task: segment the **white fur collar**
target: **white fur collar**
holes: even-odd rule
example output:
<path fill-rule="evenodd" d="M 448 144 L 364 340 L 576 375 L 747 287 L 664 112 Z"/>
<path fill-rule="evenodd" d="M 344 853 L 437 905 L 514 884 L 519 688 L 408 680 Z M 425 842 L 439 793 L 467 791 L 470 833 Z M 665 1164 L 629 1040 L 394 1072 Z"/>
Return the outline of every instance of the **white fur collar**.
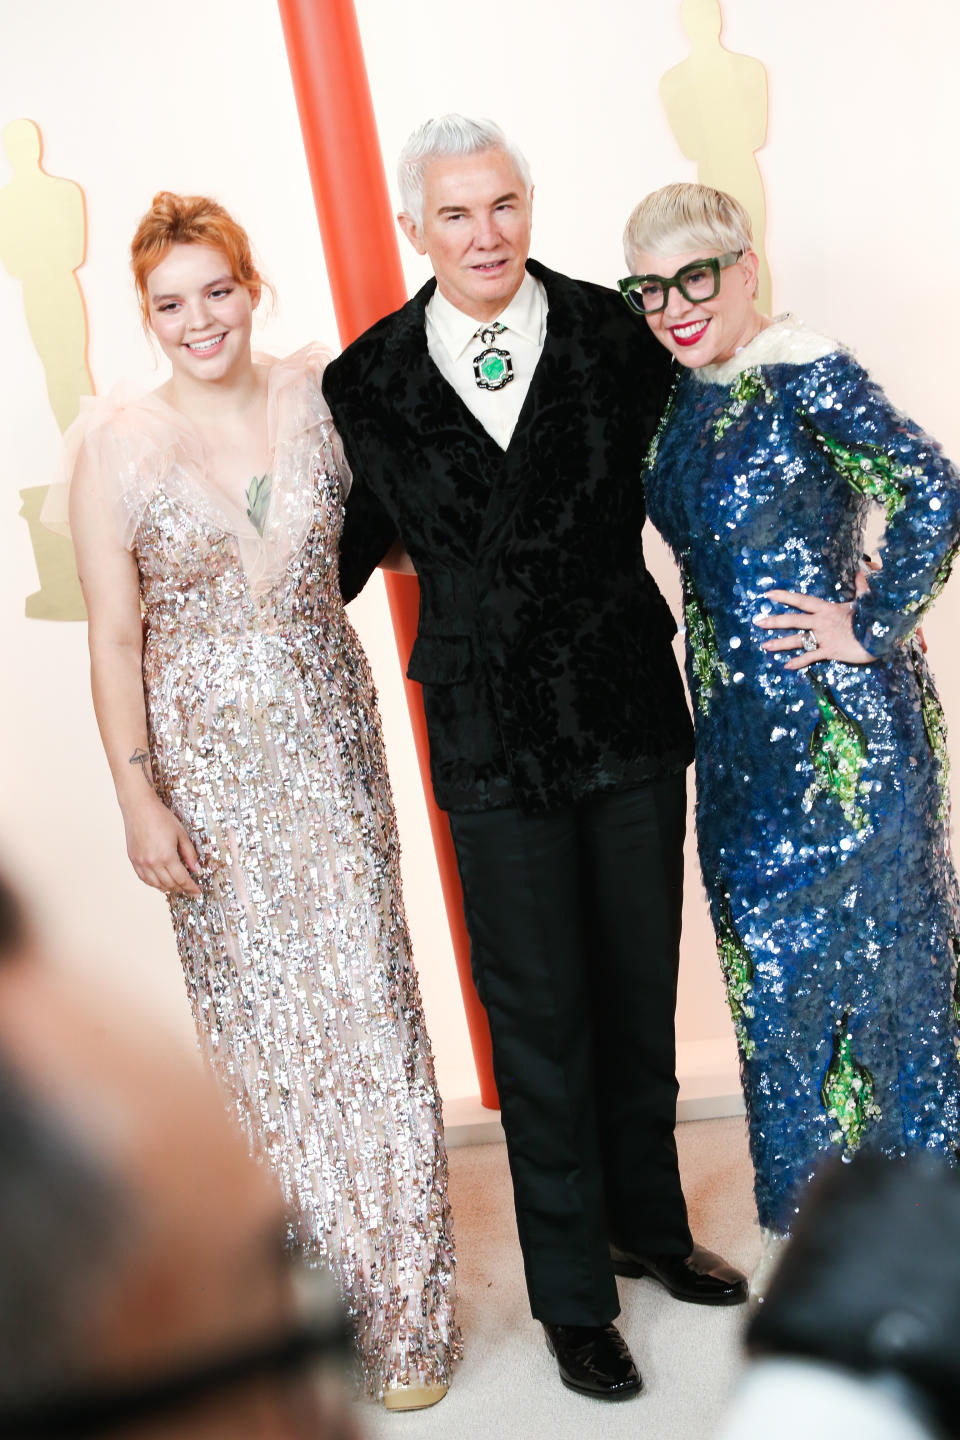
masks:
<path fill-rule="evenodd" d="M 750 367 L 784 363 L 791 364 L 806 364 L 841 349 L 837 342 L 807 328 L 790 313 L 775 318 L 749 342 L 726 361 L 697 368 L 692 372 L 696 378 L 704 383 L 729 384 L 744 370 Z"/>

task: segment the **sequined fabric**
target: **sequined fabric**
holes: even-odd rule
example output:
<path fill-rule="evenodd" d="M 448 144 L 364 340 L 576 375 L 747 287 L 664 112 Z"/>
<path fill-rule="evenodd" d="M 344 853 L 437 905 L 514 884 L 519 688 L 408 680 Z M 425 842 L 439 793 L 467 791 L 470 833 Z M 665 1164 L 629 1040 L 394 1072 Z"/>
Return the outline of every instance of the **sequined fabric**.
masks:
<path fill-rule="evenodd" d="M 895 1155 L 920 1148 L 953 1157 L 958 1134 L 958 1032 L 953 1007 L 959 899 L 951 862 L 942 713 L 914 631 L 924 607 L 942 584 L 960 536 L 960 479 L 933 442 L 893 408 L 850 356 L 788 320 L 767 330 L 725 367 L 683 372 L 647 478 L 649 513 L 682 564 L 687 596 L 687 669 L 697 727 L 697 826 L 701 862 L 738 1038 L 761 1225 L 788 1233 L 803 1187 L 824 1155 L 867 1147 Z M 776 608 L 762 594 L 773 586 L 836 599 L 852 599 L 870 501 L 886 506 L 884 569 L 871 577 L 871 597 L 857 605 L 855 626 L 866 647 L 883 658 L 871 666 L 823 665 L 785 672 L 782 657 L 763 651 L 753 615 Z"/>
<path fill-rule="evenodd" d="M 172 450 L 170 484 L 160 478 L 141 507 L 134 543 L 146 621 L 144 664 L 152 756 L 159 792 L 186 824 L 204 863 L 203 899 L 172 898 L 173 921 L 201 1046 L 229 1092 L 254 1148 L 264 1154 L 281 1179 L 302 1245 L 334 1270 L 356 1326 L 364 1380 L 374 1396 L 390 1385 L 445 1382 L 461 1345 L 454 1320 L 454 1260 L 440 1104 L 402 904 L 397 833 L 371 673 L 339 597 L 337 551 L 342 518 L 341 484 L 329 421 L 317 427 L 316 406 L 325 411 L 316 377 L 304 374 L 278 440 L 277 473 L 299 466 L 300 485 L 313 491 L 313 521 L 274 583 L 250 585 L 236 536 L 216 523 L 208 506 L 191 504 L 182 451 Z"/>

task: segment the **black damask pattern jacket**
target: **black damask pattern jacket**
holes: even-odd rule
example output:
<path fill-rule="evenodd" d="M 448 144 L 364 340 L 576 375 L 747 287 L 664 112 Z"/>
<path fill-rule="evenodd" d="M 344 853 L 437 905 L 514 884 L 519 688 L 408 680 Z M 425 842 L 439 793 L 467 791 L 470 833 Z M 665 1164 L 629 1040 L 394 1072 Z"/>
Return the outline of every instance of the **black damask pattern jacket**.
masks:
<path fill-rule="evenodd" d="M 614 291 L 561 276 L 531 261 L 527 267 L 546 286 L 548 309 L 546 342 L 509 448 L 504 452 L 472 416 L 428 356 L 424 314 L 435 280 L 398 311 L 372 327 L 326 369 L 323 383 L 353 472 L 341 549 L 341 585 L 347 602 L 357 594 L 396 537 L 401 536 L 420 576 L 420 625 L 407 675 L 422 682 L 437 803 L 450 810 L 479 810 L 509 804 L 531 811 L 554 808 L 590 793 L 680 772 L 692 759 L 692 728 L 670 642 L 677 627 L 645 564 L 640 540 L 645 511 L 639 466 L 666 398 L 669 357 Z"/>

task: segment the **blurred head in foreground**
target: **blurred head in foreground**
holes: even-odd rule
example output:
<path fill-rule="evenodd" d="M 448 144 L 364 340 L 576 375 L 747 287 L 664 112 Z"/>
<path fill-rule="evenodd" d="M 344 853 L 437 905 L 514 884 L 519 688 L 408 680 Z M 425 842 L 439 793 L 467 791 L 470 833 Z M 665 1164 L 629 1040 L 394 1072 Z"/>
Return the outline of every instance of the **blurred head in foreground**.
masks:
<path fill-rule="evenodd" d="M 718 1440 L 732 1440 L 757 1431 L 775 1411 L 777 1440 L 821 1434 L 842 1435 L 848 1440 L 956 1440 L 960 1435 L 960 1367 L 957 1362 L 957 1337 L 960 1332 L 960 1174 L 933 1154 L 893 1158 L 859 1152 L 850 1164 L 828 1164 L 811 1186 L 799 1220 L 762 1306 L 755 1312 L 745 1340 L 752 1363 Z"/>
<path fill-rule="evenodd" d="M 191 1055 L 154 1033 L 142 1014 L 128 1014 L 102 986 L 52 965 L 39 951 L 21 909 L 0 876 L 0 1436 L 108 1436 L 115 1440 L 294 1440 L 355 1435 L 336 1365 L 318 1367 L 318 1356 L 339 1346 L 343 1329 L 331 1300 L 309 1305 L 290 1261 L 282 1202 L 270 1173 L 253 1162 L 225 1115 L 222 1098 Z"/>

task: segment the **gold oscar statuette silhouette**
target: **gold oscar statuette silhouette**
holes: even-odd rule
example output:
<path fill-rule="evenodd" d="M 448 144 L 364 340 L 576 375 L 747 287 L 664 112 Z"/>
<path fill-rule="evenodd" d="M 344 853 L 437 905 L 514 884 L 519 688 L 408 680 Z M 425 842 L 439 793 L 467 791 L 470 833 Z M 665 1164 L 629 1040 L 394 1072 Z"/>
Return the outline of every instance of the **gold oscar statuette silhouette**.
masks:
<path fill-rule="evenodd" d="M 0 190 L 0 261 L 11 276 L 20 282 L 27 326 L 43 365 L 50 403 L 62 433 L 78 414 L 80 398 L 95 393 L 87 363 L 87 328 L 85 306 L 76 271 L 85 257 L 85 219 L 83 191 L 72 181 L 47 175 L 41 165 L 42 144 L 38 126 L 26 118 L 12 121 L 3 130 L 3 145 L 13 170 L 13 179 Z M 28 523 L 41 589 L 26 598 L 25 613 L 29 618 L 70 620 L 86 618 L 70 540 L 42 527 L 39 516 L 48 486 L 32 486 L 20 491 L 23 504 L 20 514 Z"/>
<path fill-rule="evenodd" d="M 661 99 L 677 143 L 685 156 L 697 163 L 699 182 L 732 194 L 747 208 L 753 224 L 754 246 L 760 260 L 758 303 L 763 313 L 771 313 L 771 281 L 764 245 L 766 215 L 763 183 L 755 153 L 765 143 L 767 126 L 767 82 L 764 64 L 754 57 L 732 53 L 721 44 L 722 17 L 719 0 L 681 0 L 681 19 L 691 42 L 690 56 L 664 74 L 659 86 Z"/>

